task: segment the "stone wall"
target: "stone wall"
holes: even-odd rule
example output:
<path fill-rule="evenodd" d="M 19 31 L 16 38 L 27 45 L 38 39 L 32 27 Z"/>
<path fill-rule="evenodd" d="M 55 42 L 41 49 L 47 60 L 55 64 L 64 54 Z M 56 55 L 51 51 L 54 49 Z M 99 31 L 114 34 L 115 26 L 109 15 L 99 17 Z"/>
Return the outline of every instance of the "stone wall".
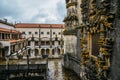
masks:
<path fill-rule="evenodd" d="M 114 43 L 113 52 L 111 56 L 111 66 L 110 75 L 109 79 L 112 80 L 120 80 L 120 12 L 119 14 L 120 10 L 120 1 L 118 0 L 112 0 L 113 3 L 116 4 L 113 8 L 115 15 L 114 28 L 114 35 L 113 33 L 114 37 Z"/>
<path fill-rule="evenodd" d="M 113 52 L 112 59 L 111 62 L 112 60 L 111 69 L 112 80 L 120 80 L 120 19 L 118 19 L 118 16 L 115 22 L 115 27 L 114 36 L 115 38 Z"/>
<path fill-rule="evenodd" d="M 77 37 L 73 35 L 66 35 L 64 36 L 64 53 L 69 53 L 72 54 L 74 56 L 76 55 L 76 45 L 77 45 Z M 72 54 L 73 53 L 73 54 Z"/>
<path fill-rule="evenodd" d="M 64 67 L 68 69 L 72 70 L 76 73 L 79 78 L 80 76 L 81 71 L 80 60 L 75 57 L 74 57 L 69 54 L 65 54 L 64 59 Z"/>

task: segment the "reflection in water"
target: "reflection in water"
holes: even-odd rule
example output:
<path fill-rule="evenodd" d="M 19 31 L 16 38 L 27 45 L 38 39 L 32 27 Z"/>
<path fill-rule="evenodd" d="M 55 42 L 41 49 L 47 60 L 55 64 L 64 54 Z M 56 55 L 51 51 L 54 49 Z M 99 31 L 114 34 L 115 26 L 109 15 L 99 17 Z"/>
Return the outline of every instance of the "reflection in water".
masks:
<path fill-rule="evenodd" d="M 67 70 L 62 68 L 62 63 L 60 62 L 63 62 L 59 59 L 52 59 L 48 61 L 48 69 L 49 67 L 48 72 L 48 80 L 80 80 L 74 73 L 74 72 Z M 26 62 L 26 60 L 12 60 L 11 59 L 10 64 L 17 64 L 15 63 L 21 64 L 25 64 Z M 30 64 L 42 63 L 45 61 L 43 60 L 30 60 Z M 0 64 L 5 64 L 5 61 L 1 61 L 3 62 L 0 62 Z M 33 79 L 31 80 L 40 80 L 38 79 L 42 80 L 40 78 L 36 79 L 31 78 Z M 25 79 L 23 80 L 27 80 L 29 79 Z M 16 78 L 15 80 L 17 80 Z M 21 80 L 20 78 L 19 80 Z"/>
<path fill-rule="evenodd" d="M 74 73 L 66 70 L 62 68 L 61 60 L 60 60 L 54 59 L 56 60 L 49 60 L 48 65 L 49 70 L 48 73 L 48 80 L 80 80 Z"/>

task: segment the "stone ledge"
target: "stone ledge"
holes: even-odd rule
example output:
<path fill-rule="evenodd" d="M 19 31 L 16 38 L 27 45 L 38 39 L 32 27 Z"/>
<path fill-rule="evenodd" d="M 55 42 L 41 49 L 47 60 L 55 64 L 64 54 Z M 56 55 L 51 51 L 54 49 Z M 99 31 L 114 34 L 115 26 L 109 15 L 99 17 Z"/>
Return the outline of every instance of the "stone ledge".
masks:
<path fill-rule="evenodd" d="M 66 35 L 77 35 L 77 30 L 75 29 L 73 30 L 67 30 L 63 31 L 63 34 Z"/>

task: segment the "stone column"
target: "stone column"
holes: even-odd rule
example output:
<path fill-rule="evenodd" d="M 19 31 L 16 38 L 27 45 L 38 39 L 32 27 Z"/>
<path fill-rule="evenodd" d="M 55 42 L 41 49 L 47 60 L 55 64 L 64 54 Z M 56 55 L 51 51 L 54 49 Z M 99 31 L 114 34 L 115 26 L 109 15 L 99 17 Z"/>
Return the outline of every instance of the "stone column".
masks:
<path fill-rule="evenodd" d="M 25 52 L 25 56 L 29 55 L 28 54 L 28 49 L 26 49 Z"/>
<path fill-rule="evenodd" d="M 39 56 L 41 56 L 41 48 L 39 48 Z"/>
<path fill-rule="evenodd" d="M 80 44 L 81 46 L 80 37 L 80 32 L 81 31 L 77 30 L 77 58 L 80 59 L 80 50 L 81 52 Z"/>
<path fill-rule="evenodd" d="M 6 40 L 6 34 L 4 34 L 4 40 Z"/>
<path fill-rule="evenodd" d="M 60 49 L 60 55 L 64 54 L 63 53 L 63 49 L 61 47 Z"/>
<path fill-rule="evenodd" d="M 12 33 L 10 33 L 10 39 L 12 39 Z"/>
<path fill-rule="evenodd" d="M 8 39 L 8 34 L 6 34 L 6 39 Z"/>
<path fill-rule="evenodd" d="M 46 47 L 45 50 L 45 56 L 47 54 L 46 51 Z"/>
<path fill-rule="evenodd" d="M 49 54 L 50 52 L 50 56 L 48 57 L 52 58 L 52 49 L 51 47 L 49 51 L 50 51 Z"/>

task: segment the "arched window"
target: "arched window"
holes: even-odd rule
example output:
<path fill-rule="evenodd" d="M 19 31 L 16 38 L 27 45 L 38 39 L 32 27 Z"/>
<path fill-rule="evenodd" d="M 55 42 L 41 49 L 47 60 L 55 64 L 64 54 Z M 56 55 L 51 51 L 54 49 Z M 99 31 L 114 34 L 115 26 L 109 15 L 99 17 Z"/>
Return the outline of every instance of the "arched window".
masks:
<path fill-rule="evenodd" d="M 56 50 L 52 49 L 52 55 L 54 55 L 54 51 Z"/>
<path fill-rule="evenodd" d="M 31 56 L 31 49 L 28 49 L 28 55 Z"/>
<path fill-rule="evenodd" d="M 35 49 L 35 56 L 38 56 L 39 52 L 38 49 Z"/>
<path fill-rule="evenodd" d="M 46 49 L 46 54 L 49 55 L 49 49 Z"/>
<path fill-rule="evenodd" d="M 42 49 L 41 52 L 42 55 L 45 55 L 45 49 Z"/>
<path fill-rule="evenodd" d="M 60 49 L 58 47 L 58 55 L 60 55 Z"/>

